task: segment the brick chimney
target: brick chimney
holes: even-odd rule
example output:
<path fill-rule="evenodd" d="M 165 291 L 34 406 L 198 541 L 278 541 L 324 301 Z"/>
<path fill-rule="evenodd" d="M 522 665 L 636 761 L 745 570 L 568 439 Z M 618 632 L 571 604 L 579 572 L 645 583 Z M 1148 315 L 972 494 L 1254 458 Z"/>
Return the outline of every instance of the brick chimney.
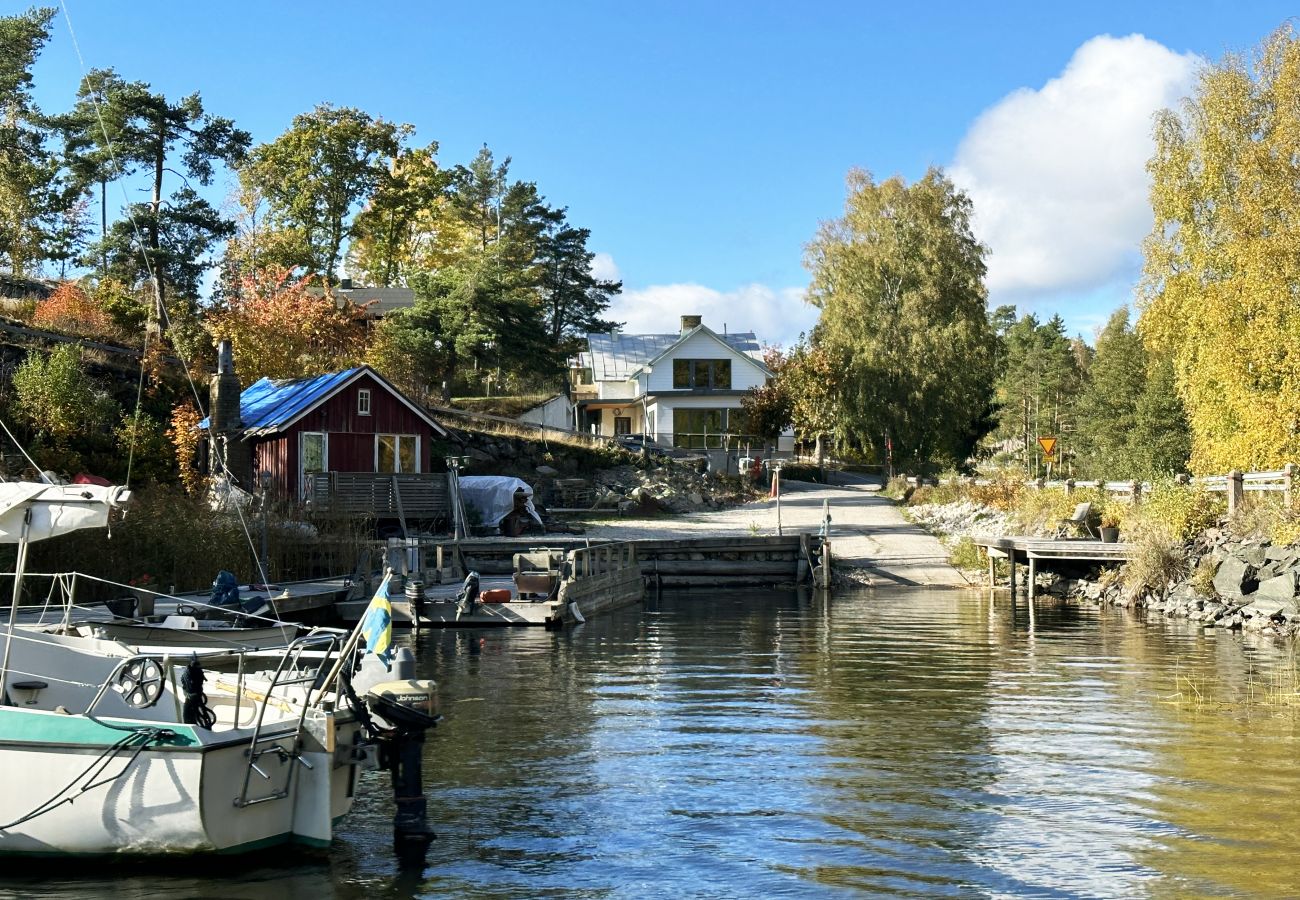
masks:
<path fill-rule="evenodd" d="M 221 473 L 223 461 L 231 476 L 240 487 L 251 492 L 254 488 L 252 476 L 251 450 L 241 437 L 242 423 L 240 412 L 240 384 L 234 368 L 232 346 L 230 340 L 222 340 L 218 346 L 218 358 L 217 373 L 213 376 L 210 387 L 210 419 L 212 444 L 210 459 L 210 474 Z"/>
<path fill-rule="evenodd" d="M 699 327 L 702 323 L 702 315 L 681 315 L 681 332 L 683 335 L 695 328 Z"/>

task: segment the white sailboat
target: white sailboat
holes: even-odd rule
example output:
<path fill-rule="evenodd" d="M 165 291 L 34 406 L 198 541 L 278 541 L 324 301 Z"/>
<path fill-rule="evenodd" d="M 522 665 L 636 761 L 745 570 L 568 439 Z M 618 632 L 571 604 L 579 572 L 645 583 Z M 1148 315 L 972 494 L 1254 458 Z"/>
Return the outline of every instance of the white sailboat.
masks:
<path fill-rule="evenodd" d="M 326 631 L 297 638 L 268 663 L 263 652 L 227 671 L 203 673 L 197 659 L 140 653 L 118 641 L 54 633 L 22 626 L 16 622 L 29 543 L 77 529 L 106 526 L 110 510 L 129 499 L 124 488 L 0 483 L 0 542 L 18 545 L 10 619 L 2 628 L 3 660 L 0 664 L 0 855 L 146 855 L 205 852 L 234 853 L 282 843 L 328 846 L 336 822 L 351 808 L 359 766 L 374 755 L 355 713 L 331 691 L 343 670 L 344 635 Z"/>

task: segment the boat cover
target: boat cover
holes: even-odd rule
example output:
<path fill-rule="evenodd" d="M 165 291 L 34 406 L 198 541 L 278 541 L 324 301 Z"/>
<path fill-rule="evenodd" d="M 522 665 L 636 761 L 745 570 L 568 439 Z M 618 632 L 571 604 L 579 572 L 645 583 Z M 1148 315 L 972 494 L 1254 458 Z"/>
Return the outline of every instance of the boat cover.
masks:
<path fill-rule="evenodd" d="M 109 509 L 125 505 L 131 493 L 123 486 L 75 485 L 57 485 L 32 482 L 0 483 L 0 543 L 15 544 L 21 540 L 26 511 L 31 508 L 31 519 L 27 537 L 29 541 L 38 541 L 84 528 L 105 527 L 108 523 Z"/>
<path fill-rule="evenodd" d="M 514 498 L 517 490 L 523 490 L 527 498 L 525 506 L 529 514 L 541 525 L 542 521 L 533 504 L 533 490 L 527 483 L 518 478 L 506 476 L 460 476 L 459 481 L 461 495 L 465 504 L 473 506 L 481 512 L 484 525 L 496 526 L 514 510 Z"/>

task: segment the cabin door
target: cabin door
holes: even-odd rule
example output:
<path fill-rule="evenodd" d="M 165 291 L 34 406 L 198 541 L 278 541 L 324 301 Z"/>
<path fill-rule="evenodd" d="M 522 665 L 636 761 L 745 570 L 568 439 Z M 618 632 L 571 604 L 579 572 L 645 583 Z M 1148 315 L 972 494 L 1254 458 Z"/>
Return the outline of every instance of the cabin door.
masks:
<path fill-rule="evenodd" d="M 326 433 L 312 432 L 301 432 L 300 439 L 299 497 L 310 500 L 312 493 L 308 478 L 311 473 L 328 472 L 328 454 Z"/>

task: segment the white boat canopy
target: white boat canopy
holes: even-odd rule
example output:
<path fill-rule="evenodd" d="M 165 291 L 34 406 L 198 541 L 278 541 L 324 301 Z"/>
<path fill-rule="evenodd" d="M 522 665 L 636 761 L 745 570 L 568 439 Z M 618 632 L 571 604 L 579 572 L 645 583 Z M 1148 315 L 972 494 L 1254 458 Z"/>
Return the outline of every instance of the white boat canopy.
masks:
<path fill-rule="evenodd" d="M 46 539 L 84 528 L 107 527 L 110 509 L 126 505 L 130 498 L 130 491 L 123 486 L 75 485 L 59 485 L 28 482 L 0 483 L 0 543 L 16 544 L 23 540 L 30 542 Z"/>

